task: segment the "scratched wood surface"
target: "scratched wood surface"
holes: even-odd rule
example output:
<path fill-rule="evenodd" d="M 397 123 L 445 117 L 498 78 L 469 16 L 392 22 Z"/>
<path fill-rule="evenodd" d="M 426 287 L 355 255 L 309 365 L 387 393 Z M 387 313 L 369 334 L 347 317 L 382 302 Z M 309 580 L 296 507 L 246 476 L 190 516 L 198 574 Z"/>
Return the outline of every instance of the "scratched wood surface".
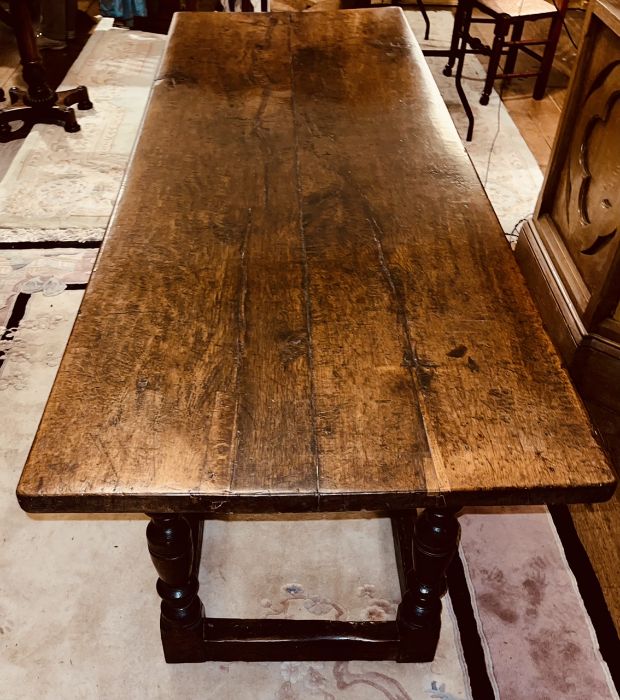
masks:
<path fill-rule="evenodd" d="M 258 15 L 178 14 L 123 191 L 18 489 L 21 506 L 32 511 L 276 511 L 396 508 L 434 503 L 522 503 L 605 499 L 613 492 L 614 479 L 584 411 L 542 329 L 509 248 L 400 9 L 390 8 L 332 13 Z"/>

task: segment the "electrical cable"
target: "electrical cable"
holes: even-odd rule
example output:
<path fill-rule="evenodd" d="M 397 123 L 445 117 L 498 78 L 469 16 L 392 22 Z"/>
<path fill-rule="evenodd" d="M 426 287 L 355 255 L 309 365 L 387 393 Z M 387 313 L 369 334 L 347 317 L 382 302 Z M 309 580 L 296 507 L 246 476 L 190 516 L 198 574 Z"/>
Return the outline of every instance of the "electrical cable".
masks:
<path fill-rule="evenodd" d="M 513 249 L 517 242 L 520 234 L 519 227 L 533 216 L 533 212 L 532 212 L 518 221 L 517 222 L 510 233 L 505 234 L 506 238 Z"/>
<path fill-rule="evenodd" d="M 487 160 L 486 169 L 483 183 L 483 187 L 486 189 L 490 168 L 491 161 L 497 140 L 499 136 L 501 127 L 501 112 L 505 83 L 502 79 L 498 97 L 497 122 L 497 126 L 495 134 L 491 143 Z M 519 15 L 523 7 L 525 0 L 521 0 L 519 11 Z"/>
<path fill-rule="evenodd" d="M 499 93 L 498 94 L 497 125 L 496 131 L 491 144 L 488 156 L 483 186 L 486 189 L 490 169 L 490 165 L 496 142 L 499 136 L 501 125 L 501 116 L 502 100 L 504 88 L 504 81 L 502 81 Z"/>

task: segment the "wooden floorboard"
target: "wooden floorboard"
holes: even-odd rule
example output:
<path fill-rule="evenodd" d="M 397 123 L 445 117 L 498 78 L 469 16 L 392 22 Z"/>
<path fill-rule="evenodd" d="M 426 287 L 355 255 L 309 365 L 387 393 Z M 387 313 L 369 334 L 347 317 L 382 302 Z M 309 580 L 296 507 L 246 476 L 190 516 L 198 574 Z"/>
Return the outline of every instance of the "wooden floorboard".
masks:
<path fill-rule="evenodd" d="M 577 505 L 570 506 L 570 513 L 581 541 L 587 552 L 606 599 L 607 605 L 618 634 L 620 635 L 620 582 L 618 572 L 620 568 L 620 548 L 618 544 L 620 540 L 620 496 L 618 490 L 610 502 L 599 504 Z"/>
<path fill-rule="evenodd" d="M 620 635 L 620 553 L 620 488 L 609 502 L 597 504 L 571 505 L 569 509 L 579 537 L 589 557 L 606 599 L 607 605 L 618 634 Z M 605 440 L 608 449 L 617 470 L 620 470 L 620 416 L 605 408 L 594 404 L 589 404 L 589 411 Z"/>

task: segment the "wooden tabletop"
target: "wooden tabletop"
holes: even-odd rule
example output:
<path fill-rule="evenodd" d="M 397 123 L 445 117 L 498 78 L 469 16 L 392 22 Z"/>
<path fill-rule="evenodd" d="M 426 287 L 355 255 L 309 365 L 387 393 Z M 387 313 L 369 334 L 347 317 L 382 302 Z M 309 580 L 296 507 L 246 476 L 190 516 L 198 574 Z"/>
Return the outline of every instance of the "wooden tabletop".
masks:
<path fill-rule="evenodd" d="M 390 8 L 330 13 L 268 14 L 178 13 L 123 190 L 18 489 L 19 502 L 29 511 L 278 511 L 395 508 L 414 505 L 527 503 L 605 499 L 613 492 L 614 479 L 583 408 L 541 326 L 514 259 L 401 10 Z"/>

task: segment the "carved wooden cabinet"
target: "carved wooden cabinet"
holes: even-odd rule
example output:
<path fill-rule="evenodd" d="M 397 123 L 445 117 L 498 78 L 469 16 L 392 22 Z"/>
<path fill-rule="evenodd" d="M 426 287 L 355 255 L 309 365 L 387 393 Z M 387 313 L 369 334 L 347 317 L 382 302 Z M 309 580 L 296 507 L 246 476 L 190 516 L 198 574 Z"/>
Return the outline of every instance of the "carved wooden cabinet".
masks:
<path fill-rule="evenodd" d="M 620 410 L 620 0 L 594 0 L 589 7 L 577 62 L 561 117 L 551 159 L 533 218 L 523 227 L 517 247 L 517 257 L 547 327 L 582 395 Z"/>

